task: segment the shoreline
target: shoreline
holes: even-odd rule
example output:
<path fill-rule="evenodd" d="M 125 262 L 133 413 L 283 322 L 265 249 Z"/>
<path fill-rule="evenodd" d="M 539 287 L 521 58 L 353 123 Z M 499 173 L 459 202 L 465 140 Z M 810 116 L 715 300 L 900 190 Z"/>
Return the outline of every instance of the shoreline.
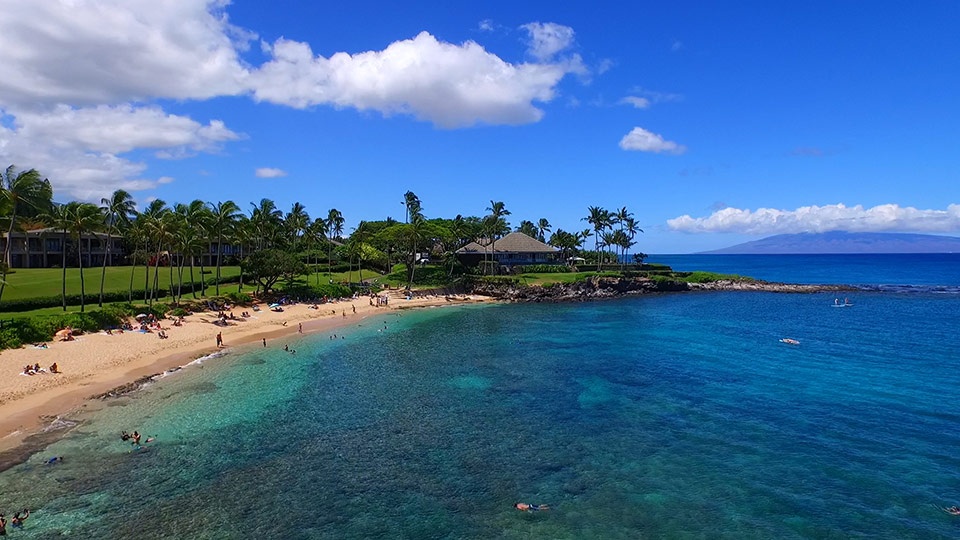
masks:
<path fill-rule="evenodd" d="M 133 391 L 150 378 L 182 368 L 194 361 L 217 353 L 247 347 L 263 340 L 272 341 L 302 335 L 311 334 L 347 327 L 374 316 L 406 309 L 483 303 L 496 300 L 482 295 L 458 295 L 450 299 L 444 296 L 418 295 L 407 301 L 399 289 L 382 293 L 390 298 L 387 306 L 370 306 L 367 296 L 324 304 L 313 310 L 306 304 L 285 305 L 283 312 L 266 311 L 252 312 L 252 318 L 233 320 L 227 328 L 211 324 L 216 317 L 209 312 L 195 313 L 185 318 L 184 326 L 174 327 L 169 319 L 160 322 L 170 338 L 162 340 L 152 333 L 128 332 L 110 335 L 103 333 L 81 335 L 73 342 L 50 342 L 47 349 L 31 347 L 3 351 L 0 355 L 0 471 L 8 469 L 68 433 L 78 424 L 69 418 L 95 408 L 112 394 Z M 39 363 L 45 369 L 55 361 L 62 374 L 42 373 L 30 376 L 22 375 L 23 365 Z M 217 332 L 223 333 L 224 347 L 219 349 L 214 343 Z M 237 307 L 233 311 L 238 313 L 250 309 Z"/>

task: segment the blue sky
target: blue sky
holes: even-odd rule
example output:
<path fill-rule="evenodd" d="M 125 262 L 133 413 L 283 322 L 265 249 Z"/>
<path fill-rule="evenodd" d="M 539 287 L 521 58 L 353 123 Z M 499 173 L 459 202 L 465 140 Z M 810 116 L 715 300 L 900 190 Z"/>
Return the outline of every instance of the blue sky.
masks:
<path fill-rule="evenodd" d="M 960 229 L 958 95 L 960 84 L 960 2 L 931 1 L 912 6 L 890 2 L 682 2 L 676 3 L 560 2 L 372 2 L 350 7 L 307 1 L 136 0 L 6 1 L 0 16 L 0 162 L 38 169 L 53 182 L 57 198 L 97 200 L 117 188 L 130 190 L 138 201 L 234 200 L 244 209 L 266 196 L 285 209 L 300 201 L 315 218 L 335 207 L 345 215 L 350 230 L 360 220 L 403 218 L 402 194 L 411 189 L 421 198 L 426 216 L 482 215 L 492 199 L 505 202 L 512 224 L 544 217 L 563 230 L 581 230 L 588 206 L 628 207 L 645 231 L 635 249 L 651 253 L 684 253 L 721 247 L 778 233 L 835 230 L 910 232 L 956 235 Z"/>

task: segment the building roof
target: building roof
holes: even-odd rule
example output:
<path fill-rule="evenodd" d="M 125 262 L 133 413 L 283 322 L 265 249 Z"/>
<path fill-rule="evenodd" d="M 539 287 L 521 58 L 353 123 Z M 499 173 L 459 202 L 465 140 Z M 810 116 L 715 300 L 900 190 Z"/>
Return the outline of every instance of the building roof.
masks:
<path fill-rule="evenodd" d="M 495 253 L 554 253 L 559 250 L 527 235 L 520 232 L 512 232 L 497 240 L 494 245 Z M 471 242 L 457 251 L 458 254 L 475 254 L 490 253 L 489 239 L 482 239 L 477 242 Z"/>

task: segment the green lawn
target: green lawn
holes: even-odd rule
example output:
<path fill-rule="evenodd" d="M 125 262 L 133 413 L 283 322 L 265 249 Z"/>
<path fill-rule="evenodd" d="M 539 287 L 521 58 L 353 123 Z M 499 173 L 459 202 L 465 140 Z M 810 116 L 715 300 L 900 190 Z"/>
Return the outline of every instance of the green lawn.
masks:
<path fill-rule="evenodd" d="M 1 301 L 10 301 L 41 297 L 60 296 L 62 285 L 62 269 L 50 268 L 38 268 L 34 269 L 18 269 L 7 275 L 7 284 Z M 107 267 L 104 286 L 104 292 L 116 291 L 123 292 L 129 289 L 131 266 L 122 267 Z M 94 304 L 99 293 L 101 274 L 101 267 L 84 269 L 85 294 L 93 298 Z M 66 268 L 66 295 L 79 294 L 81 290 L 79 268 Z M 144 290 L 145 270 L 142 266 L 135 269 L 133 289 Z M 169 288 L 169 268 L 161 268 L 159 274 L 159 288 Z M 231 277 L 239 274 L 239 266 L 221 266 L 221 277 Z M 209 279 L 215 275 L 215 268 L 205 267 L 205 277 Z M 194 275 L 195 281 L 200 281 L 200 268 L 195 266 Z M 228 290 L 236 290 L 236 285 L 221 285 L 221 293 L 226 286 Z M 189 282 L 189 267 L 184 272 L 184 282 Z M 175 268 L 174 275 L 174 283 L 179 282 Z M 151 268 L 150 283 L 152 284 L 153 274 Z"/>
<path fill-rule="evenodd" d="M 520 282 L 527 285 L 545 285 L 553 283 L 571 283 L 589 276 L 597 275 L 597 272 L 591 271 L 592 272 L 548 273 L 535 273 L 519 274 Z"/>
<path fill-rule="evenodd" d="M 62 269 L 17 269 L 14 273 L 8 274 L 8 283 L 1 302 L 40 297 L 60 297 Z M 104 291 L 128 292 L 131 267 L 107 267 Z M 87 297 L 86 310 L 97 309 L 96 303 L 99 292 L 100 268 L 84 269 L 85 289 Z M 12 317 L 27 317 L 63 314 L 62 307 L 58 306 L 8 314 Z M 78 268 L 67 268 L 67 295 L 80 293 L 79 272 Z M 320 283 L 325 283 L 332 279 L 335 283 L 346 282 L 350 276 L 347 272 L 318 274 Z M 144 286 L 144 267 L 137 267 L 134 276 L 134 289 L 142 291 Z M 167 288 L 169 284 L 169 269 L 161 268 L 159 276 L 159 287 Z M 239 266 L 221 267 L 221 276 L 226 277 L 236 276 L 239 272 Z M 221 284 L 221 294 L 238 291 L 238 283 Z M 301 276 L 299 280 L 315 285 L 319 279 L 315 273 L 308 276 Z M 245 283 L 241 292 L 252 293 L 257 289 L 256 284 Z M 364 269 L 363 278 L 368 279 L 380 277 L 376 272 Z M 184 300 L 193 300 L 190 288 L 186 285 L 183 291 Z M 170 303 L 173 299 L 169 296 L 154 299 L 159 303 Z M 70 304 L 66 312 L 79 312 L 79 304 L 75 305 Z M 208 297 L 215 295 L 215 287 L 209 286 L 206 292 Z M 143 296 L 133 297 L 133 304 L 143 303 Z M 194 278 L 199 282 L 200 274 L 199 267 L 195 267 Z M 189 282 L 189 269 L 184 269 L 184 281 Z M 355 269 L 352 274 L 353 281 L 358 281 L 358 273 Z M 215 269 L 205 274 L 207 279 L 213 277 Z M 175 272 L 173 282 L 177 284 L 177 277 Z M 4 313 L 0 303 L 0 314 Z"/>

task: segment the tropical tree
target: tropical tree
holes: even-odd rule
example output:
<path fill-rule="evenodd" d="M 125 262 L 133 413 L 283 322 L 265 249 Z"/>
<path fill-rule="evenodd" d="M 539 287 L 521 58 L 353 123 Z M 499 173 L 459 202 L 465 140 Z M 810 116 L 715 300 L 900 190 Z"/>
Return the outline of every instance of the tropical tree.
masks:
<path fill-rule="evenodd" d="M 545 234 L 551 232 L 551 225 L 546 218 L 540 218 L 537 224 L 538 238 L 541 242 L 545 242 Z"/>
<path fill-rule="evenodd" d="M 334 238 L 341 238 L 345 221 L 343 215 L 339 210 L 333 208 L 329 210 L 328 215 L 325 221 L 328 241 L 330 241 L 328 245 L 328 272 L 332 264 L 332 254 L 333 244 L 331 240 Z"/>
<path fill-rule="evenodd" d="M 210 210 L 212 211 L 211 224 L 212 229 L 216 231 L 217 239 L 216 278 L 216 294 L 220 296 L 220 290 L 222 246 L 224 235 L 229 233 L 233 225 L 241 214 L 239 207 L 233 201 L 218 202 L 215 206 L 210 202 Z"/>
<path fill-rule="evenodd" d="M 11 258 L 12 236 L 16 226 L 17 217 L 25 211 L 31 211 L 41 214 L 46 213 L 51 205 L 52 197 L 52 188 L 48 180 L 42 179 L 38 171 L 34 169 L 17 172 L 15 165 L 10 165 L 0 176 L 0 215 L 4 215 L 9 222 L 1 267 L 2 275 L 0 279 L 0 299 L 6 285 L 6 277 L 12 262 Z"/>
<path fill-rule="evenodd" d="M 290 245 L 293 250 L 297 250 L 301 249 L 300 242 L 301 238 L 306 232 L 310 224 L 310 218 L 304 206 L 299 202 L 295 202 L 292 206 L 291 211 L 287 213 L 284 219 L 284 227 L 287 233 Z"/>
<path fill-rule="evenodd" d="M 421 214 L 422 209 L 420 200 L 413 191 L 409 191 L 404 194 L 404 201 L 403 203 L 406 209 L 406 218 L 405 222 L 409 223 L 413 216 L 417 214 Z"/>
<path fill-rule="evenodd" d="M 567 232 L 561 229 L 557 229 L 549 238 L 549 244 L 559 249 L 561 259 L 565 261 L 571 257 L 581 242 L 579 235 Z"/>
<path fill-rule="evenodd" d="M 629 254 L 629 248 L 636 244 L 633 240 L 638 232 L 642 233 L 644 232 L 636 223 L 635 219 L 631 216 L 624 221 L 624 231 L 629 241 L 629 245 L 625 245 L 625 254 Z"/>
<path fill-rule="evenodd" d="M 190 257 L 190 271 L 191 291 L 193 298 L 197 298 L 196 294 L 194 274 L 195 258 L 198 253 L 200 254 L 201 296 L 205 295 L 206 286 L 205 269 L 203 254 L 209 251 L 209 243 L 212 219 L 212 214 L 210 209 L 204 201 L 197 199 L 186 205 L 178 204 L 175 210 L 181 217 L 181 233 L 183 241 L 183 248 Z"/>
<path fill-rule="evenodd" d="M 61 298 L 63 311 L 67 311 L 66 296 L 67 236 L 70 231 L 70 216 L 72 212 L 71 206 L 69 205 L 52 205 L 48 212 L 40 216 L 41 220 L 50 227 L 61 231 L 61 240 L 62 284 Z"/>
<path fill-rule="evenodd" d="M 104 228 L 103 216 L 99 207 L 91 203 L 68 202 L 67 218 L 71 235 L 76 242 L 81 289 L 80 302 L 80 312 L 85 311 L 85 287 L 83 267 L 82 240 L 84 235 L 96 233 Z"/>
<path fill-rule="evenodd" d="M 586 221 L 592 225 L 595 239 L 595 247 L 598 257 L 598 271 L 602 270 L 603 257 L 600 251 L 600 239 L 601 233 L 612 225 L 612 218 L 610 212 L 598 206 L 590 206 L 588 209 L 589 215 L 580 221 Z"/>
<path fill-rule="evenodd" d="M 516 231 L 524 234 L 533 238 L 539 238 L 539 232 L 536 225 L 532 221 L 526 220 L 522 220 L 516 230 Z"/>
<path fill-rule="evenodd" d="M 154 199 L 143 211 L 138 214 L 134 224 L 140 239 L 143 243 L 143 249 L 141 255 L 145 265 L 144 284 L 144 302 L 152 303 L 152 296 L 153 288 L 150 284 L 150 264 L 152 260 L 155 265 L 159 265 L 159 255 L 151 256 L 154 251 L 159 251 L 157 233 L 161 228 L 158 223 L 170 211 L 164 200 Z"/>
<path fill-rule="evenodd" d="M 279 210 L 271 199 L 263 198 L 258 205 L 251 202 L 252 209 L 251 210 L 250 220 L 255 230 L 256 243 L 257 249 L 264 249 L 272 244 L 272 240 L 276 231 L 280 224 L 284 214 Z"/>
<path fill-rule="evenodd" d="M 327 225 L 326 220 L 320 219 L 315 219 L 310 225 L 306 233 L 309 243 L 312 247 L 311 250 L 314 255 L 314 272 L 316 275 L 317 284 L 319 284 L 319 271 L 317 270 L 318 262 L 317 258 L 318 246 L 322 245 L 322 241 L 326 240 L 327 236 Z"/>
<path fill-rule="evenodd" d="M 125 226 L 129 224 L 131 216 L 135 213 L 135 204 L 131 195 L 123 189 L 117 189 L 110 197 L 101 199 L 101 210 L 104 214 L 106 226 L 106 248 L 102 268 L 98 306 L 102 308 L 105 276 L 108 259 L 111 266 L 113 265 L 112 253 L 113 241 L 113 236 L 117 235 L 121 226 Z"/>
<path fill-rule="evenodd" d="M 500 201 L 496 201 L 490 200 L 490 206 L 485 209 L 490 212 L 486 219 L 488 226 L 488 230 L 490 234 L 491 256 L 491 263 L 493 263 L 495 259 L 495 240 L 500 233 L 507 224 L 503 221 L 503 217 L 512 214 L 505 207 L 504 203 Z M 493 269 L 494 264 L 491 265 L 491 274 Z"/>

